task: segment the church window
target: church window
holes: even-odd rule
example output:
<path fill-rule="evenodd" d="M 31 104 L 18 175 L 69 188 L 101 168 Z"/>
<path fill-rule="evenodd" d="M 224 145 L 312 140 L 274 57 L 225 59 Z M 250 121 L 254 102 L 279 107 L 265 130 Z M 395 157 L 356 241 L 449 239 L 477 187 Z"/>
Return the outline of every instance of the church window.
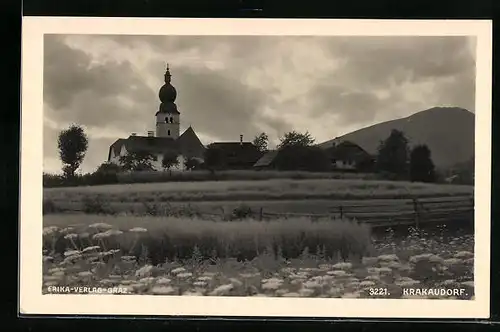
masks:
<path fill-rule="evenodd" d="M 167 134 L 168 132 L 168 136 L 170 136 L 170 130 L 168 130 Z"/>
<path fill-rule="evenodd" d="M 170 117 L 170 123 L 173 123 L 173 117 Z"/>
<path fill-rule="evenodd" d="M 168 119 L 170 118 L 166 117 L 165 118 L 165 122 L 168 123 L 170 121 Z"/>

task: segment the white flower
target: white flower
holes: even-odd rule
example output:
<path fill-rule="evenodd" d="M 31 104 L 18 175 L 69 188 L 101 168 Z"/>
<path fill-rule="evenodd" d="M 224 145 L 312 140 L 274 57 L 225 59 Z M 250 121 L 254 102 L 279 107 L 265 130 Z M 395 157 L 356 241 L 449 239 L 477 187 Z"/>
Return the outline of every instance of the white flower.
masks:
<path fill-rule="evenodd" d="M 92 273 L 89 271 L 81 271 L 83 272 L 79 272 L 78 275 L 80 277 L 88 277 L 92 276 Z"/>
<path fill-rule="evenodd" d="M 208 281 L 212 280 L 212 277 L 208 276 L 201 276 L 197 278 L 197 280 L 202 281 Z"/>
<path fill-rule="evenodd" d="M 80 251 L 76 250 L 66 250 L 68 251 L 64 252 L 64 256 L 66 257 L 78 255 L 80 254 Z"/>
<path fill-rule="evenodd" d="M 172 270 L 171 271 L 172 274 L 176 274 L 181 273 L 186 271 L 185 268 L 181 267 L 177 267 L 179 268 L 176 268 Z"/>
<path fill-rule="evenodd" d="M 342 263 L 338 263 L 334 265 L 333 266 L 334 269 L 344 270 L 348 270 L 352 268 L 352 263 L 344 262 Z"/>
<path fill-rule="evenodd" d="M 147 229 L 145 228 L 139 227 L 135 227 L 131 229 L 130 228 L 129 232 L 133 232 L 140 233 L 147 232 Z"/>
<path fill-rule="evenodd" d="M 153 268 L 153 266 L 151 265 L 145 265 L 136 271 L 135 275 L 138 277 L 143 277 L 150 276 L 152 272 Z"/>
<path fill-rule="evenodd" d="M 235 287 L 231 284 L 226 284 L 218 287 L 211 292 L 210 295 L 215 296 L 221 296 L 229 294 L 229 292 Z"/>
<path fill-rule="evenodd" d="M 320 288 L 321 286 L 321 284 L 319 282 L 311 280 L 304 282 L 303 285 L 305 288 Z"/>
<path fill-rule="evenodd" d="M 81 251 L 84 253 L 90 252 L 92 251 L 96 251 L 100 249 L 100 246 L 90 246 L 85 248 Z"/>
<path fill-rule="evenodd" d="M 176 289 L 170 286 L 156 286 L 152 288 L 151 292 L 156 295 L 170 295 L 176 293 Z"/>
<path fill-rule="evenodd" d="M 59 231 L 59 228 L 55 226 L 48 226 L 43 228 L 43 236 L 48 236 L 53 234 Z"/>
<path fill-rule="evenodd" d="M 161 277 L 156 280 L 156 284 L 167 284 L 171 283 L 171 279 L 165 277 Z"/>
<path fill-rule="evenodd" d="M 128 262 L 133 261 L 137 260 L 136 259 L 136 257 L 134 256 L 121 256 L 121 260 Z"/>
<path fill-rule="evenodd" d="M 374 264 L 377 263 L 378 259 L 378 257 L 363 257 L 362 260 L 362 264 L 366 266 L 369 266 Z"/>
<path fill-rule="evenodd" d="M 207 286 L 207 282 L 203 281 L 196 281 L 192 284 L 196 287 L 205 287 Z"/>
<path fill-rule="evenodd" d="M 122 231 L 110 229 L 111 230 L 107 230 L 107 231 L 95 234 L 94 234 L 93 238 L 96 239 L 108 238 L 108 237 L 120 235 L 123 233 Z"/>
<path fill-rule="evenodd" d="M 338 277 L 343 277 L 347 275 L 347 273 L 345 271 L 341 270 L 336 270 L 332 271 L 328 271 L 327 274 L 330 275 Z"/>
<path fill-rule="evenodd" d="M 192 276 L 192 273 L 190 272 L 185 272 L 177 274 L 177 277 L 182 279 L 184 278 L 188 278 Z"/>
<path fill-rule="evenodd" d="M 360 288 L 361 287 L 370 287 L 375 286 L 375 282 L 369 280 L 365 280 L 359 283 Z"/>
<path fill-rule="evenodd" d="M 91 224 L 89 227 L 100 229 L 100 228 L 103 229 L 111 229 L 112 227 L 112 226 L 106 223 L 93 223 L 95 224 Z"/>
<path fill-rule="evenodd" d="M 78 235 L 74 233 L 69 233 L 65 235 L 64 238 L 65 239 L 74 239 L 78 237 Z"/>
<path fill-rule="evenodd" d="M 474 257 L 474 254 L 472 252 L 466 251 L 459 251 L 461 252 L 457 252 L 454 256 L 456 258 L 469 258 Z"/>
<path fill-rule="evenodd" d="M 394 254 L 388 254 L 384 255 L 381 255 L 376 258 L 380 261 L 392 262 L 393 261 L 399 261 L 399 258 Z"/>

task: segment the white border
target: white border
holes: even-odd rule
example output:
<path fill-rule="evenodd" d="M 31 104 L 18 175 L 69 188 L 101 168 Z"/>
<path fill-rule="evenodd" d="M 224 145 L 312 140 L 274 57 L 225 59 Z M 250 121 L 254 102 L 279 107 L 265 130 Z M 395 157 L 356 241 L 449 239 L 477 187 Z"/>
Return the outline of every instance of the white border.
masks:
<path fill-rule="evenodd" d="M 24 17 L 22 29 L 22 109 L 20 234 L 20 312 L 24 314 L 79 314 L 178 315 L 320 317 L 439 318 L 489 318 L 490 284 L 490 232 L 491 114 L 492 46 L 491 21 L 357 20 L 214 19 L 90 18 L 46 17 Z M 158 35 L 166 31 L 178 35 L 409 35 L 477 35 L 476 119 L 475 238 L 475 300 L 467 301 L 453 300 L 317 299 L 298 299 L 243 297 L 173 297 L 120 295 L 42 295 L 42 265 L 41 252 L 42 216 L 43 114 L 43 34 L 125 34 Z"/>

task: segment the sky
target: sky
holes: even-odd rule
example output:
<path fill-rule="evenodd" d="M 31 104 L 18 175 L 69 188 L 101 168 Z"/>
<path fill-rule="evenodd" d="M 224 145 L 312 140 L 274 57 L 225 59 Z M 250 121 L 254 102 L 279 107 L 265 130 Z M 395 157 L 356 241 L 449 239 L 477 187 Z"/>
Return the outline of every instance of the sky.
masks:
<path fill-rule="evenodd" d="M 87 35 L 45 35 L 43 88 L 44 108 L 44 172 L 59 173 L 61 169 L 57 147 L 58 133 L 72 124 L 82 125 L 89 138 L 89 147 L 80 171 L 84 173 L 93 171 L 107 159 L 109 146 L 119 138 L 127 138 L 132 132 L 146 136 L 148 130 L 155 130 L 155 115 L 160 103 L 158 92 L 163 83 L 163 75 L 168 61 L 177 95 L 176 103 L 181 114 L 181 133 L 189 126 L 193 127 L 203 144 L 219 141 L 238 141 L 241 133 L 247 142 L 263 131 L 269 135 L 271 149 L 287 131 L 309 132 L 319 143 L 376 123 L 404 117 L 435 106 L 453 106 L 465 108 L 474 113 L 475 97 L 475 38 L 462 36 L 424 37 L 402 36 L 373 37 L 351 36 L 190 36 Z"/>

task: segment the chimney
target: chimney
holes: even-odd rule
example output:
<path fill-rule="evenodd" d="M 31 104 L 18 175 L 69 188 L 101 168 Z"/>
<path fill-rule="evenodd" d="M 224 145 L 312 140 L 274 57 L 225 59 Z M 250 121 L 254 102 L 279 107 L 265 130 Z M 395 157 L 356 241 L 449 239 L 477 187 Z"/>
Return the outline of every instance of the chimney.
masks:
<path fill-rule="evenodd" d="M 148 137 L 154 137 L 154 131 L 148 131 Z"/>
<path fill-rule="evenodd" d="M 243 135 L 240 135 L 240 145 L 243 145 Z"/>

